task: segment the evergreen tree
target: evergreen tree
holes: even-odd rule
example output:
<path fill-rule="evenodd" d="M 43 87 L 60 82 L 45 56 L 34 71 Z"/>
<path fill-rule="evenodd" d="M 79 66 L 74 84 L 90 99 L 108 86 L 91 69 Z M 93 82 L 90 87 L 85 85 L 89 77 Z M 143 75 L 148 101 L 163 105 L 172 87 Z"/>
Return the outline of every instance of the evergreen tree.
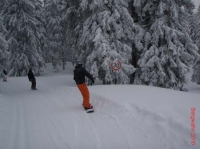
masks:
<path fill-rule="evenodd" d="M 1 0 L 0 7 L 0 14 L 6 4 L 6 0 Z"/>
<path fill-rule="evenodd" d="M 92 73 L 95 73 L 94 70 L 98 70 L 98 76 L 101 81 L 102 79 L 104 83 L 113 83 L 124 84 L 130 83 L 130 75 L 136 70 L 131 64 L 132 44 L 134 40 L 135 35 L 135 31 L 141 29 L 135 25 L 131 16 L 128 10 L 128 1 L 124 0 L 93 0 L 95 1 L 82 0 L 80 4 L 80 8 L 77 13 L 80 19 L 75 29 L 79 29 L 78 40 L 76 44 L 77 49 L 75 55 L 77 59 L 82 59 L 84 63 L 87 70 Z M 116 72 L 113 71 L 110 66 L 113 61 L 121 61 L 122 65 L 122 69 Z M 95 69 L 93 63 L 96 63 L 96 67 Z"/>
<path fill-rule="evenodd" d="M 190 64 L 193 64 L 194 60 L 199 56 L 197 52 L 197 47 L 193 44 L 191 39 L 189 35 L 189 28 L 188 19 L 189 15 L 188 13 L 191 7 L 191 1 L 185 0 L 181 1 L 177 0 L 172 1 L 170 0 L 163 1 L 157 0 L 134 0 L 134 6 L 138 9 L 136 10 L 139 19 L 138 24 L 142 25 L 146 31 L 144 39 L 144 52 L 138 62 L 139 67 L 140 67 L 135 75 L 135 79 L 134 82 L 138 84 L 143 84 L 157 86 L 167 88 L 172 88 L 178 90 L 184 90 L 184 85 L 187 81 L 185 73 L 188 72 Z M 186 7 L 190 3 L 190 8 Z"/>
<path fill-rule="evenodd" d="M 200 4 L 199 7 L 197 11 L 197 14 L 196 12 L 194 19 L 195 17 L 195 23 L 196 23 L 194 27 L 194 31 L 193 38 L 195 42 L 199 49 L 199 54 L 200 52 Z M 193 68 L 194 69 L 192 77 L 192 81 L 197 83 L 200 84 L 200 59 L 198 60 L 197 60 Z"/>
<path fill-rule="evenodd" d="M 190 34 L 191 38 L 193 41 L 194 42 L 195 42 L 195 38 L 196 34 L 197 23 L 196 16 L 195 15 L 191 15 L 189 20 L 190 30 Z"/>
<path fill-rule="evenodd" d="M 62 16 L 61 15 L 61 5 L 62 0 L 45 0 L 44 2 L 45 8 L 46 26 L 47 43 L 48 43 L 46 49 L 47 47 L 49 55 L 51 58 L 53 67 L 56 73 L 58 70 L 58 65 L 61 65 L 62 61 L 64 66 L 65 62 L 64 57 L 64 41 L 65 33 L 64 29 L 61 25 Z"/>
<path fill-rule="evenodd" d="M 31 66 L 35 72 L 35 74 L 39 74 L 40 73 L 40 69 L 44 66 L 44 60 L 42 54 L 40 42 L 39 31 L 38 25 L 39 20 L 37 19 L 36 2 L 35 0 L 8 0 L 7 4 L 8 3 L 3 11 L 5 26 L 6 24 L 6 29 L 8 30 L 7 39 L 11 39 L 9 41 L 9 48 L 11 56 L 10 60 L 9 69 L 10 70 L 9 75 L 16 76 L 26 75 L 28 71 L 28 70 Z M 16 56 L 15 58 L 13 57 Z"/>
<path fill-rule="evenodd" d="M 69 22 L 70 22 L 68 18 L 69 11 L 68 13 L 70 1 L 68 0 L 61 0 L 59 4 L 59 8 L 61 11 L 61 19 L 60 24 L 62 28 L 62 41 L 63 47 L 61 51 L 61 55 L 63 67 L 63 71 L 65 69 L 65 65 L 67 61 L 68 61 L 72 62 L 73 58 L 71 46 L 70 46 L 73 42 L 74 37 L 75 39 L 75 34 L 72 34 L 73 31 L 70 29 L 69 28 Z M 68 35 L 71 34 L 72 36 Z M 70 18 L 73 19 L 75 18 Z"/>
<path fill-rule="evenodd" d="M 36 19 L 38 20 L 37 22 L 37 26 L 38 30 L 37 35 L 39 39 L 40 42 L 39 47 L 40 45 L 39 49 L 40 47 L 42 52 L 40 55 L 43 55 L 44 59 L 45 57 L 45 53 L 44 55 L 45 51 L 44 53 L 45 49 L 46 36 L 45 23 L 46 25 L 44 11 L 43 2 L 40 0 L 35 0 L 34 5 L 35 5 L 36 15 Z"/>
<path fill-rule="evenodd" d="M 5 40 L 6 30 L 3 24 L 3 17 L 1 13 L 6 3 L 6 1 L 4 0 L 2 0 L 0 4 L 0 72 L 2 72 L 2 69 L 8 66 L 6 66 L 6 65 L 8 53 L 7 50 L 7 41 Z"/>
<path fill-rule="evenodd" d="M 1 15 L 0 16 L 0 73 L 2 70 L 3 69 L 7 67 L 7 62 L 6 64 L 7 60 L 8 53 L 7 50 L 7 41 L 5 39 L 6 30 L 4 26 L 3 27 L 3 23 Z"/>
<path fill-rule="evenodd" d="M 195 16 L 196 23 L 195 30 L 195 36 L 194 39 L 195 37 L 195 42 L 198 48 L 199 48 L 199 53 L 200 51 L 200 4 L 197 11 L 197 12 Z"/>
<path fill-rule="evenodd" d="M 65 50 L 65 56 L 66 60 L 71 61 L 73 64 L 76 63 L 76 52 L 78 45 L 78 39 L 80 35 L 82 28 L 83 21 L 85 18 L 83 14 L 81 14 L 80 9 L 80 3 L 79 1 L 69 0 L 63 0 L 62 2 L 63 6 L 61 11 L 62 17 L 61 22 L 61 26 L 64 28 L 65 32 L 65 41 L 64 39 L 65 46 L 64 44 Z"/>
<path fill-rule="evenodd" d="M 198 59 L 193 68 L 194 72 L 193 70 L 192 81 L 198 83 L 196 84 L 200 84 L 200 59 Z"/>

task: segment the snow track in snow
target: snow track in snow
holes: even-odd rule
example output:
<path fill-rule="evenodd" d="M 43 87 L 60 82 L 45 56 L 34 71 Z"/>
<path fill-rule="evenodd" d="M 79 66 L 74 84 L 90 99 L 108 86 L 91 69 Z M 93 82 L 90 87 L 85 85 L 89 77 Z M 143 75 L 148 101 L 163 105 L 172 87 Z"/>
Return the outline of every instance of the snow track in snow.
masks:
<path fill-rule="evenodd" d="M 77 87 L 69 87 L 65 86 L 57 88 L 56 85 L 50 82 L 40 82 L 38 91 L 33 91 L 28 88 L 30 84 L 26 82 L 20 87 L 16 89 L 14 81 L 17 85 L 16 81 L 10 80 L 11 81 L 5 85 L 9 86 L 9 94 L 8 96 L 12 96 L 13 111 L 12 122 L 9 145 L 8 149 L 28 149 L 26 148 L 35 149 L 33 148 L 42 149 L 79 149 L 83 148 L 102 149 L 107 149 L 112 148 L 119 149 L 123 148 L 130 149 L 129 142 L 123 129 L 117 118 L 113 113 L 109 113 L 109 110 L 114 110 L 113 107 L 109 107 L 109 101 L 102 101 L 98 99 L 99 97 L 91 94 L 92 98 L 97 100 L 91 100 L 94 104 L 95 113 L 87 114 L 82 107 L 82 97 Z M 17 79 L 22 82 L 22 78 L 14 78 Z M 3 92 L 8 89 L 5 87 Z M 23 92 L 24 88 L 27 92 Z"/>
<path fill-rule="evenodd" d="M 105 89 L 105 94 L 99 94 L 99 89 L 106 88 L 101 86 L 95 89 L 95 87 L 89 87 L 91 99 L 91 103 L 94 107 L 95 112 L 89 114 L 82 108 L 82 97 L 71 76 L 59 75 L 61 76 L 36 77 L 38 90 L 33 92 L 30 88 L 30 84 L 25 77 L 17 78 L 9 78 L 9 82 L 0 85 L 0 149 L 113 149 L 133 149 L 137 148 L 148 149 L 152 148 L 157 149 L 168 149 L 170 148 L 177 149 L 181 147 L 191 148 L 190 141 L 190 120 L 188 117 L 188 124 L 185 124 L 176 112 L 174 115 L 164 115 L 155 109 L 142 107 L 133 100 L 131 103 L 120 101 L 106 95 Z M 193 149 L 197 149 L 197 146 L 193 146 Z M 196 135 L 199 135 L 198 130 Z"/>
<path fill-rule="evenodd" d="M 100 102 L 97 101 L 101 108 L 99 108 L 98 112 L 102 114 L 106 115 L 113 119 L 116 123 L 115 124 L 122 130 L 121 135 L 125 134 L 124 135 L 125 138 L 128 138 L 127 141 L 130 148 L 135 147 L 145 148 L 146 145 L 142 146 L 140 142 L 138 144 L 137 140 L 143 140 L 148 143 L 150 148 L 154 146 L 156 144 L 160 143 L 163 145 L 159 147 L 168 149 L 170 146 L 174 146 L 175 148 L 179 146 L 181 141 L 182 146 L 189 148 L 191 147 L 190 142 L 190 141 L 187 136 L 190 134 L 190 128 L 185 126 L 181 124 L 178 120 L 171 117 L 167 117 L 167 118 L 157 113 L 140 108 L 136 105 L 132 104 L 119 105 L 119 103 L 112 100 L 107 99 L 94 93 L 93 94 L 93 98 L 97 98 L 97 99 L 102 101 Z M 173 139 L 170 143 L 166 142 L 166 140 L 170 140 L 171 138 L 175 138 L 177 139 Z M 133 135 L 137 133 L 137 136 Z"/>
<path fill-rule="evenodd" d="M 13 148 L 17 149 L 28 148 L 28 142 L 27 138 L 28 134 L 27 135 L 28 131 L 26 117 L 26 111 L 24 111 L 24 101 L 19 99 L 16 94 L 16 96 L 12 97 L 16 100 L 14 100 L 13 115 L 13 119 L 11 129 L 10 140 L 9 144 L 9 148 Z"/>

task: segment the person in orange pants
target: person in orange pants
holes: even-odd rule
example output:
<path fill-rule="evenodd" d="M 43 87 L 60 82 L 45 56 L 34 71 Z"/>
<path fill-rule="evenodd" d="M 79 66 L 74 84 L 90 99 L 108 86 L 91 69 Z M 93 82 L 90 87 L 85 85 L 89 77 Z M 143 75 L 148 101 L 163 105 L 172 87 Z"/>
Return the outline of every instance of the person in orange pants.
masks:
<path fill-rule="evenodd" d="M 90 98 L 89 91 L 85 82 L 85 76 L 89 78 L 92 82 L 93 84 L 94 82 L 94 80 L 91 74 L 86 71 L 85 68 L 82 67 L 82 63 L 79 59 L 79 61 L 77 61 L 77 65 L 75 66 L 74 75 L 74 79 L 83 97 L 83 106 L 85 110 L 92 109 L 93 109 L 93 107 L 90 103 Z"/>
<path fill-rule="evenodd" d="M 90 108 L 91 105 L 90 104 L 89 98 L 90 99 L 89 91 L 85 83 L 81 84 L 77 84 L 78 87 L 83 97 L 83 107 L 86 108 L 84 107 L 89 108 Z"/>

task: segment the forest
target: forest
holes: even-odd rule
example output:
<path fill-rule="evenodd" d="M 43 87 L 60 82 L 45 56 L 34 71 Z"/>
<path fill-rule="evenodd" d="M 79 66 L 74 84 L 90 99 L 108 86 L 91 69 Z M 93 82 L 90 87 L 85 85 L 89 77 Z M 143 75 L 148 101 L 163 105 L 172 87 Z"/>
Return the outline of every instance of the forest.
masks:
<path fill-rule="evenodd" d="M 38 77 L 47 63 L 52 63 L 55 73 L 58 72 L 58 65 L 65 69 L 66 62 L 70 62 L 75 65 L 77 60 L 81 60 L 86 70 L 105 84 L 137 84 L 148 85 L 184 91 L 184 86 L 188 81 L 186 75 L 191 69 L 193 70 L 192 81 L 200 85 L 200 5 L 195 12 L 195 6 L 192 0 L 43 0 L 1 0 L 0 7 L 0 73 L 5 69 L 10 77 L 15 77 L 26 76 L 30 67 Z M 117 71 L 113 71 L 110 66 L 114 61 L 120 61 L 123 67 Z"/>

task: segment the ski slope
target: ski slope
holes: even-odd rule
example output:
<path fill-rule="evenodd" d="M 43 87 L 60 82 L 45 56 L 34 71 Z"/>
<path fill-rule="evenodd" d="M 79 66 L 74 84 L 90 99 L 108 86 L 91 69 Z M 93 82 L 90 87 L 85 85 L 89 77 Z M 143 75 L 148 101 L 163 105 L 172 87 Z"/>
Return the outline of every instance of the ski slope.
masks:
<path fill-rule="evenodd" d="M 183 92 L 153 87 L 136 85 L 102 85 L 97 81 L 94 85 L 89 87 L 91 98 L 91 104 L 94 106 L 95 112 L 89 114 L 84 111 L 82 107 L 82 97 L 73 79 L 73 66 L 68 63 L 66 70 L 55 74 L 49 65 L 40 77 L 36 77 L 38 90 L 34 91 L 30 89 L 30 83 L 27 77 L 14 78 L 10 77 L 7 82 L 0 82 L 0 149 L 200 149 L 200 86 L 192 84 L 187 85 L 192 89 L 188 92 Z M 191 145 L 191 108 L 196 108 L 195 117 L 195 121 L 196 145 Z"/>

